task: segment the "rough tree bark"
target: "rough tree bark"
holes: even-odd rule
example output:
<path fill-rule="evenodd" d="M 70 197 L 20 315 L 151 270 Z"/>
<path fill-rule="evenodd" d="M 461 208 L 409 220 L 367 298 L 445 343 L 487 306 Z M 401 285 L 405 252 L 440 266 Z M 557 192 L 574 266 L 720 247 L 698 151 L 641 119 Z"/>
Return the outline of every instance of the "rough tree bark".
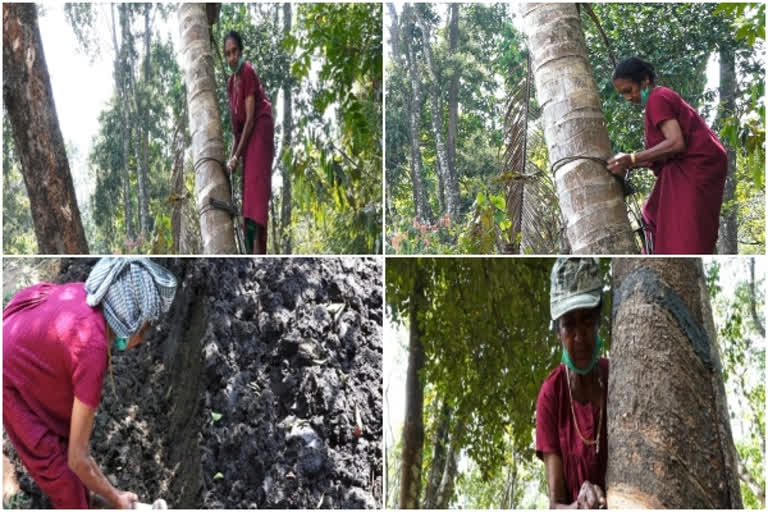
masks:
<path fill-rule="evenodd" d="M 4 3 L 3 11 L 3 97 L 12 129 L 15 147 L 21 163 L 21 168 L 30 204 L 39 254 L 88 254 L 88 247 L 81 219 L 63 138 L 60 130 L 38 24 L 36 6 L 32 4 Z"/>
<path fill-rule="evenodd" d="M 597 90 L 590 67 L 576 4 L 524 4 L 522 10 L 531 52 L 536 93 L 542 112 L 541 116 L 551 164 L 564 158 L 586 156 L 607 160 L 611 157 L 611 148 Z M 630 254 L 639 252 L 629 221 L 621 187 L 602 164 L 588 159 L 579 159 L 566 163 L 556 171 L 555 180 L 560 206 L 567 224 L 567 238 L 574 253 L 615 254 Z"/>
<path fill-rule="evenodd" d="M 718 114 L 718 125 L 721 126 L 726 117 L 735 115 L 737 86 L 736 79 L 735 54 L 733 48 L 727 44 L 719 50 L 720 68 L 719 88 L 720 102 L 720 108 Z M 738 228 L 735 208 L 731 207 L 728 211 L 721 214 L 718 245 L 720 254 L 738 254 Z M 727 204 L 734 199 L 736 185 L 735 181 L 736 151 L 726 142 L 727 159 L 728 163 L 727 177 L 724 190 L 723 203 Z"/>
<path fill-rule="evenodd" d="M 409 4 L 404 4 L 403 9 L 404 24 L 402 36 L 402 41 L 405 52 L 411 85 L 411 96 L 408 102 L 409 127 L 411 146 L 411 155 L 410 170 L 414 202 L 415 216 L 421 222 L 432 222 L 433 218 L 432 212 L 427 199 L 422 177 L 422 164 L 420 148 L 420 124 L 422 96 L 420 75 L 415 50 L 412 43 L 413 19 L 413 6 Z"/>
<path fill-rule="evenodd" d="M 634 258 L 613 260 L 613 293 L 611 378 L 609 382 L 607 415 L 609 463 L 606 479 L 607 501 L 610 508 L 742 508 L 737 461 L 732 438 L 713 320 L 701 261 L 697 259 L 663 259 Z"/>
<path fill-rule="evenodd" d="M 282 176 L 281 223 L 282 252 L 289 255 L 292 249 L 291 244 L 291 237 L 288 231 L 291 220 L 291 210 L 292 204 L 290 166 L 281 161 Z M 283 134 L 282 147 L 284 154 L 291 154 L 293 122 L 292 117 L 292 82 L 289 76 L 284 80 L 283 87 Z M 290 3 L 283 3 L 283 35 L 284 39 L 290 36 L 292 25 L 292 11 Z M 286 69 L 290 69 L 290 60 L 284 64 Z"/>
<path fill-rule="evenodd" d="M 423 46 L 427 62 L 427 67 L 432 80 L 432 86 L 429 88 L 432 126 L 435 137 L 438 168 L 438 176 L 442 182 L 444 193 L 444 208 L 452 220 L 456 220 L 458 216 L 459 196 L 458 184 L 451 175 L 446 146 L 442 131 L 442 107 L 440 103 L 440 79 L 432 51 L 430 37 L 431 31 L 429 25 L 420 11 L 421 5 L 415 11 L 422 32 Z"/>
<path fill-rule="evenodd" d="M 449 49 L 452 60 L 452 69 L 453 73 L 450 80 L 448 100 L 449 117 L 448 124 L 447 144 L 449 173 L 458 186 L 458 176 L 456 164 L 457 125 L 458 121 L 458 90 L 460 71 L 457 62 L 455 58 L 458 51 L 459 35 L 459 3 L 450 3 L 450 9 L 449 32 Z"/>
<path fill-rule="evenodd" d="M 405 415 L 402 439 L 401 489 L 399 508 L 404 509 L 415 509 L 419 507 L 419 499 L 421 491 L 421 482 L 423 443 L 424 439 L 423 406 L 424 399 L 422 382 L 419 375 L 425 364 L 425 354 L 421 338 L 423 334 L 418 321 L 419 313 L 423 310 L 425 302 L 423 278 L 421 274 L 417 274 L 415 279 L 409 314 L 410 331 L 409 336 L 409 358 L 405 388 L 406 392 Z"/>
<path fill-rule="evenodd" d="M 204 254 L 234 254 L 236 250 L 232 218 L 227 211 L 212 207 L 211 200 L 218 200 L 225 204 L 230 203 L 230 190 L 225 168 L 226 151 L 223 140 L 221 119 L 216 98 L 216 87 L 208 21 L 205 4 L 182 4 L 179 8 L 178 15 L 181 38 L 181 62 L 187 94 L 190 133 L 192 140 L 192 158 L 195 165 L 195 185 L 196 205 L 200 218 L 201 234 Z"/>

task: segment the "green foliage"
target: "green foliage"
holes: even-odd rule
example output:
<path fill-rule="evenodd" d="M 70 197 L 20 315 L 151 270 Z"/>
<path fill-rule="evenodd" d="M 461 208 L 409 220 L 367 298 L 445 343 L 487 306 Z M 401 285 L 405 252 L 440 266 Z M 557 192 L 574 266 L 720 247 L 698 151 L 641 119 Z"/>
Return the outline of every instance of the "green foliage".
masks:
<path fill-rule="evenodd" d="M 20 162 L 16 154 L 9 120 L 5 108 L 3 108 L 3 153 L 2 158 L 3 166 L 3 254 L 33 254 L 37 252 L 37 245 L 29 201 L 21 172 Z"/>

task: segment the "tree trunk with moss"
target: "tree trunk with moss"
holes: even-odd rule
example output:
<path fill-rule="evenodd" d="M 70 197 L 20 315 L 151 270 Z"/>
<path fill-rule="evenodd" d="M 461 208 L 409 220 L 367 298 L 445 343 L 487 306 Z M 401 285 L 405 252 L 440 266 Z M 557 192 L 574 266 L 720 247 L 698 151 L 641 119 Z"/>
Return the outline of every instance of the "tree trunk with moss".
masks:
<path fill-rule="evenodd" d="M 12 129 L 12 134 L 30 204 L 39 254 L 88 254 L 88 247 L 81 219 L 63 137 L 60 130 L 38 24 L 37 9 L 34 4 L 4 3 L 3 11 L 3 97 Z"/>
<path fill-rule="evenodd" d="M 551 164 L 570 157 L 592 157 L 608 161 L 612 153 L 596 85 L 593 78 L 576 4 L 524 4 L 522 11 L 531 53 L 537 100 L 541 106 L 543 128 Z M 639 251 L 631 228 L 620 184 L 607 170 L 605 165 L 589 159 L 575 159 L 559 167 L 554 178 L 561 210 L 566 222 L 566 235 L 574 254 L 633 254 Z"/>
<path fill-rule="evenodd" d="M 226 151 L 222 134 L 221 118 L 216 98 L 216 87 L 213 54 L 210 41 L 210 29 L 205 4 L 183 4 L 179 7 L 178 14 L 181 39 L 181 61 L 186 88 L 190 135 L 192 139 L 192 159 L 195 164 L 195 185 L 196 205 L 200 220 L 200 228 L 204 254 L 235 254 L 236 250 L 232 216 L 226 210 L 212 207 L 212 199 L 229 206 L 231 200 L 229 182 L 225 168 Z"/>
<path fill-rule="evenodd" d="M 607 427 L 609 464 L 606 479 L 607 502 L 610 508 L 707 508 L 729 509 L 742 507 L 736 455 L 731 432 L 715 329 L 702 264 L 699 259 L 663 259 L 634 258 L 613 260 L 613 293 L 611 371 L 608 389 Z"/>

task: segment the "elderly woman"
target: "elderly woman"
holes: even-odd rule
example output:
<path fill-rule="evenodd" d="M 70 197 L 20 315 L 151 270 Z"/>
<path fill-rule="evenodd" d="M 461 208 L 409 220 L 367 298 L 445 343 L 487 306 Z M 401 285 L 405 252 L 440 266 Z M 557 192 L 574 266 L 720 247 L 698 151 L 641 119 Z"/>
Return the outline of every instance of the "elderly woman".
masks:
<path fill-rule="evenodd" d="M 136 494 L 116 489 L 105 476 L 89 452 L 89 443 L 96 411 L 99 405 L 105 373 L 111 366 L 112 352 L 130 349 L 141 344 L 151 322 L 169 309 L 175 295 L 176 279 L 168 270 L 146 259 L 126 258 L 104 258 L 95 265 L 86 282 L 61 284 L 41 283 L 18 292 L 3 311 L 3 423 L 6 433 L 32 478 L 57 508 L 89 508 L 92 496 L 101 496 L 112 508 L 130 508 L 137 499 Z"/>
<path fill-rule="evenodd" d="M 728 163 L 724 147 L 702 117 L 676 93 L 670 89 L 655 84 L 655 72 L 650 64 L 634 56 L 619 63 L 613 74 L 613 81 L 617 90 L 628 101 L 645 108 L 645 150 L 629 154 L 619 153 L 609 160 L 608 169 L 615 174 L 624 175 L 631 168 L 650 167 L 658 179 L 643 209 L 643 217 L 651 236 L 654 254 L 712 254 L 715 250 Z"/>
<path fill-rule="evenodd" d="M 550 300 L 553 326 L 562 347 L 562 362 L 542 383 L 538 397 L 536 412 L 536 453 L 544 461 L 551 508 L 604 508 L 606 504 L 604 492 L 607 461 L 606 415 L 608 372 L 608 360 L 599 357 L 602 344 L 598 331 L 602 302 L 602 280 L 598 261 L 594 258 L 563 258 L 557 260 L 551 272 L 551 285 Z"/>
<path fill-rule="evenodd" d="M 243 44 L 241 36 L 236 31 L 229 31 L 224 38 L 225 57 L 232 73 L 228 80 L 227 87 L 234 140 L 231 156 L 226 168 L 230 173 L 237 168 L 238 162 L 242 159 L 243 167 L 242 191 L 245 242 L 247 254 L 266 254 L 268 210 L 271 191 L 271 169 L 274 150 L 274 130 L 271 106 L 256 73 L 250 63 L 245 62 L 243 55 Z"/>

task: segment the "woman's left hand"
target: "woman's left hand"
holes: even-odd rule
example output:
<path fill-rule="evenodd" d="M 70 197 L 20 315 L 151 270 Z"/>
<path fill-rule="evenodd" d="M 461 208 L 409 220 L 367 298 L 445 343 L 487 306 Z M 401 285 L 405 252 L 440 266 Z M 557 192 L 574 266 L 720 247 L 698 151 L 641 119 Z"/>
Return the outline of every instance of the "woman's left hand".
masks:
<path fill-rule="evenodd" d="M 227 170 L 231 173 L 236 169 L 238 161 L 238 157 L 237 156 L 233 156 L 227 163 Z"/>
<path fill-rule="evenodd" d="M 624 153 L 619 153 L 608 160 L 607 167 L 610 172 L 616 175 L 624 175 L 627 169 L 632 168 L 632 162 L 631 155 Z"/>

